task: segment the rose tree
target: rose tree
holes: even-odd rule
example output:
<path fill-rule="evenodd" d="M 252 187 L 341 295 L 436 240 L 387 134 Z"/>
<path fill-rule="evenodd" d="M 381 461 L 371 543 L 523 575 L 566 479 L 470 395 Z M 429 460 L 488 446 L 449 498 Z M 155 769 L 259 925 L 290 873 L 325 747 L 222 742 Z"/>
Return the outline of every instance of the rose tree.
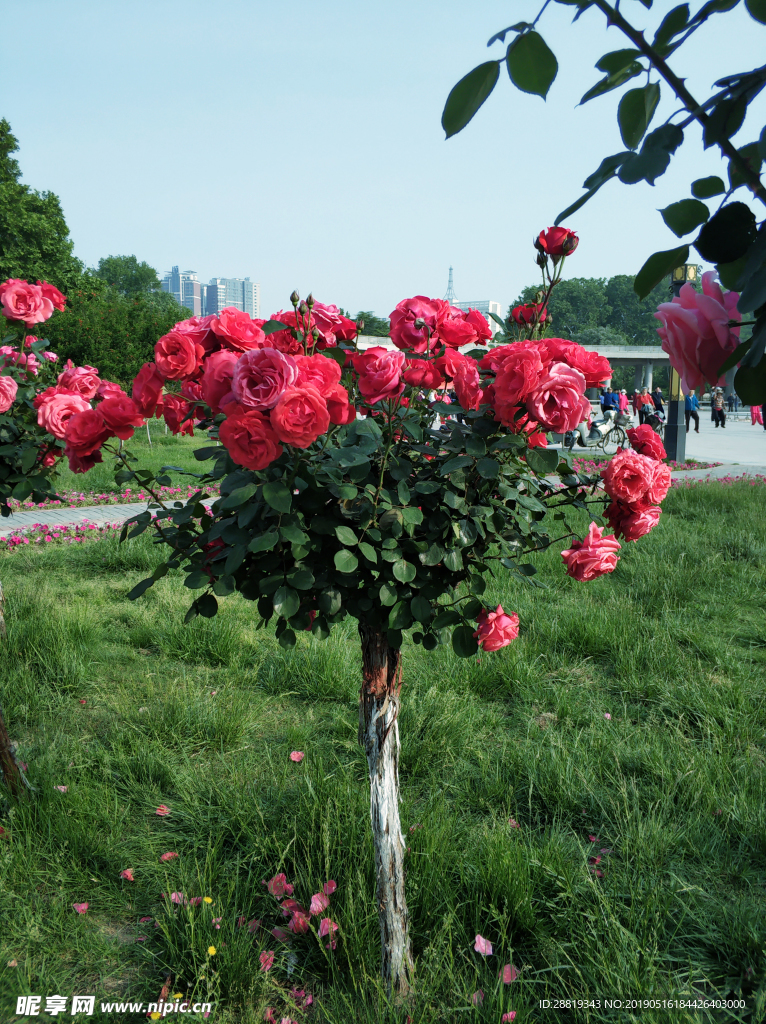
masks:
<path fill-rule="evenodd" d="M 130 596 L 136 598 L 172 569 L 183 569 L 187 587 L 198 592 L 186 618 L 216 615 L 219 600 L 236 592 L 253 603 L 261 624 L 273 622 L 280 645 L 290 649 L 305 630 L 321 641 L 348 615 L 357 621 L 362 653 L 359 736 L 368 760 L 384 981 L 392 991 L 406 992 L 413 969 L 404 886 L 404 845 L 398 812 L 398 716 L 401 705 L 403 636 L 430 650 L 448 643 L 460 658 L 503 648 L 519 634 L 519 617 L 482 600 L 497 571 L 531 583 L 536 569 L 525 557 L 560 540 L 572 540 L 563 558 L 572 578 L 589 580 L 614 569 L 620 544 L 595 522 L 581 542 L 566 523 L 567 511 L 601 506 L 608 499 L 594 494 L 600 478 L 574 473 L 569 459 L 547 448 L 546 432 L 574 429 L 590 412 L 585 390 L 611 374 L 606 360 L 562 339 L 526 340 L 484 349 L 492 334 L 484 317 L 420 295 L 401 301 L 390 317 L 393 347 L 358 348 L 353 324 L 332 307 L 293 296 L 293 310 L 263 323 L 236 311 L 184 321 L 156 344 L 155 361 L 141 368 L 132 395 L 145 417 L 161 406 L 175 431 L 203 422 L 222 445 L 198 450 L 196 458 L 211 465 L 201 482 L 220 482 L 221 498 L 206 503 L 203 488 L 185 505 L 167 509 L 162 503 L 133 520 L 132 537 L 152 526 L 171 554 Z M 625 451 L 615 459 L 606 488 L 613 501 L 607 514 L 626 538 L 633 540 L 655 526 L 670 474 L 657 455 Z M 73 416 L 69 429 L 79 433 L 78 417 L 98 436 L 98 410 Z M 436 430 L 438 419 L 457 409 L 466 419 Z M 181 382 L 181 397 L 161 393 L 166 380 Z M 136 475 L 123 451 L 121 481 Z M 139 481 L 152 490 L 151 474 L 138 470 Z M 440 401 L 452 389 L 459 405 Z M 557 520 L 558 536 L 551 537 L 550 520 Z"/>

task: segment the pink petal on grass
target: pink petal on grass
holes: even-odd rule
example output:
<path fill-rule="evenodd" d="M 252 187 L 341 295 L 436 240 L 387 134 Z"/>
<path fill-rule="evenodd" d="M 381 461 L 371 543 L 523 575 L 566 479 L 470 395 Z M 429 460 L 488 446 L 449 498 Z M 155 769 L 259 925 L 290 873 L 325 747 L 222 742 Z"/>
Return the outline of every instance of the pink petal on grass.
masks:
<path fill-rule="evenodd" d="M 501 1024 L 509 1024 L 515 1020 L 517 1014 L 516 1011 L 509 1011 L 511 1012 L 504 1013 L 501 1018 Z"/>
<path fill-rule="evenodd" d="M 54 788 L 60 792 L 65 794 L 68 790 L 67 786 L 56 785 Z"/>
<path fill-rule="evenodd" d="M 170 900 L 175 904 L 182 904 L 184 901 L 184 896 L 183 892 L 179 891 L 170 894 Z"/>
<path fill-rule="evenodd" d="M 212 922 L 215 926 L 217 930 L 220 930 L 220 922 L 222 921 L 222 917 L 220 917 L 212 919 Z"/>
<path fill-rule="evenodd" d="M 261 919 L 252 919 L 248 924 L 248 930 L 253 933 L 260 928 L 261 924 Z"/>
<path fill-rule="evenodd" d="M 79 914 L 85 914 L 89 907 L 89 902 L 84 902 L 82 903 L 72 903 L 73 909 Z"/>
<path fill-rule="evenodd" d="M 261 971 L 267 972 L 272 968 L 275 956 L 274 951 L 265 951 L 260 954 Z"/>
<path fill-rule="evenodd" d="M 171 851 L 163 853 L 160 857 L 160 861 L 165 862 L 179 857 L 178 853 Z"/>
<path fill-rule="evenodd" d="M 129 881 L 134 882 L 135 881 L 132 869 L 126 869 L 121 871 L 119 877 Z"/>
<path fill-rule="evenodd" d="M 517 968 L 512 964 L 506 964 L 498 975 L 501 977 L 504 984 L 510 984 L 518 978 L 519 972 Z"/>
<path fill-rule="evenodd" d="M 305 753 L 300 751 L 292 751 L 289 756 L 291 761 L 298 763 L 302 761 L 305 757 Z"/>
<path fill-rule="evenodd" d="M 201 905 L 203 899 L 200 895 L 196 897 L 190 898 L 189 903 L 192 906 L 197 906 Z"/>
<path fill-rule="evenodd" d="M 611 714 L 609 713 L 604 713 L 604 719 L 608 721 L 609 720 L 611 720 Z"/>
<path fill-rule="evenodd" d="M 146 916 L 139 919 L 139 923 L 147 923 L 152 921 L 152 917 Z"/>
<path fill-rule="evenodd" d="M 591 843 L 595 843 L 597 841 L 597 837 L 594 835 L 589 835 L 588 838 Z"/>
<path fill-rule="evenodd" d="M 326 895 L 330 896 L 336 891 L 337 887 L 337 883 L 333 880 L 328 880 L 323 886 L 323 890 Z"/>
<path fill-rule="evenodd" d="M 286 882 L 286 874 L 280 873 L 271 878 L 267 884 L 268 891 L 273 895 L 280 897 L 286 895 L 291 896 L 294 890 L 294 886 Z"/>
<path fill-rule="evenodd" d="M 239 916 L 236 923 L 238 928 L 239 927 L 243 927 L 245 925 L 246 921 L 246 917 L 244 916 Z"/>
<path fill-rule="evenodd" d="M 84 705 L 88 702 L 84 699 L 80 699 L 79 702 L 82 705 Z"/>
<path fill-rule="evenodd" d="M 319 914 L 329 906 L 329 897 L 323 893 L 317 893 L 312 896 L 309 910 L 311 915 Z"/>
<path fill-rule="evenodd" d="M 169 808 L 166 805 L 162 804 L 156 808 L 155 814 L 162 817 L 167 816 L 171 813 Z"/>
<path fill-rule="evenodd" d="M 513 818 L 509 818 L 509 823 L 512 828 L 519 828 L 520 826 L 518 822 Z"/>
<path fill-rule="evenodd" d="M 271 930 L 271 935 L 279 941 L 285 942 L 291 940 L 292 936 L 290 932 L 283 929 L 279 927 L 276 927 Z"/>
<path fill-rule="evenodd" d="M 484 956 L 488 956 L 492 955 L 493 951 L 492 943 L 477 933 L 474 947 L 475 951 Z"/>
<path fill-rule="evenodd" d="M 288 926 L 290 930 L 295 934 L 305 934 L 309 929 L 309 916 L 306 914 L 299 911 L 296 911 L 292 916 Z"/>
<path fill-rule="evenodd" d="M 319 930 L 319 936 L 324 937 L 329 935 L 338 929 L 338 925 L 329 918 L 326 917 L 321 920 Z"/>
<path fill-rule="evenodd" d="M 481 1005 L 483 1002 L 486 994 L 480 989 L 473 993 L 471 997 L 471 1001 L 472 1005 L 477 1006 Z"/>

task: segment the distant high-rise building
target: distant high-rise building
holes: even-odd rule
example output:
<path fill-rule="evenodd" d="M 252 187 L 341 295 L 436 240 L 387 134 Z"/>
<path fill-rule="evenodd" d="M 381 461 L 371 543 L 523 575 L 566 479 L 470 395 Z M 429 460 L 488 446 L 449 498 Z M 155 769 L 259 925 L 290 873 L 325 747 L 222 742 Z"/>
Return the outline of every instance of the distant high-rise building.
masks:
<path fill-rule="evenodd" d="M 207 298 L 206 309 L 207 313 L 217 313 L 228 307 L 234 307 L 244 311 L 254 318 L 258 318 L 260 309 L 260 287 L 258 283 L 252 282 L 248 276 L 242 279 L 222 278 L 212 278 L 207 287 Z"/>
<path fill-rule="evenodd" d="M 503 320 L 503 312 L 500 302 L 489 300 L 477 300 L 469 302 L 456 302 L 452 304 L 462 310 L 467 311 L 471 308 L 476 309 L 483 314 L 489 322 L 494 334 L 499 327 L 489 314 L 493 313 Z"/>
<path fill-rule="evenodd" d="M 202 293 L 203 286 L 199 281 L 196 272 L 191 270 L 180 272 L 178 266 L 174 266 L 170 272 L 166 272 L 161 283 L 162 290 L 173 295 L 179 304 L 185 306 L 195 315 L 202 315 L 204 308 Z"/>
<path fill-rule="evenodd" d="M 162 290 L 173 295 L 178 303 L 185 306 L 195 315 L 203 315 L 220 312 L 223 308 L 232 307 L 245 311 L 253 318 L 259 317 L 260 299 L 260 285 L 247 277 L 242 279 L 222 278 L 213 278 L 208 285 L 201 283 L 196 272 L 191 270 L 180 272 L 178 266 L 174 266 L 170 272 L 166 272 L 161 284 Z"/>

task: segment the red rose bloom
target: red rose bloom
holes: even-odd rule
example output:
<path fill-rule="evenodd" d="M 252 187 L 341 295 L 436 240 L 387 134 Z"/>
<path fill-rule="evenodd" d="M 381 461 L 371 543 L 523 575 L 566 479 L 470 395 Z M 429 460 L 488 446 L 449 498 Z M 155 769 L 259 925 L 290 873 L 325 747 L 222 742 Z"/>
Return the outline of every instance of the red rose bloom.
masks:
<path fill-rule="evenodd" d="M 328 411 L 331 422 L 336 425 L 346 425 L 354 421 L 356 417 L 356 408 L 350 403 L 348 393 L 342 385 L 336 384 L 332 392 L 326 398 Z"/>
<path fill-rule="evenodd" d="M 521 326 L 526 326 L 535 323 L 544 323 L 548 317 L 547 309 L 540 304 L 530 303 L 513 307 L 511 315 L 515 322 Z"/>
<path fill-rule="evenodd" d="M 258 410 L 234 406 L 230 406 L 234 411 L 229 413 L 219 429 L 219 438 L 235 463 L 249 469 L 257 471 L 264 469 L 279 457 L 283 450 L 267 416 Z"/>
<path fill-rule="evenodd" d="M 627 541 L 634 541 L 650 532 L 657 524 L 661 514 L 660 506 L 642 505 L 634 507 L 628 504 L 617 501 L 610 504 L 606 509 L 603 514 L 613 529 L 617 538 L 622 537 Z"/>
<path fill-rule="evenodd" d="M 472 634 L 478 641 L 479 646 L 485 651 L 492 652 L 510 644 L 518 636 L 519 628 L 519 619 L 517 614 L 507 615 L 499 604 L 494 612 L 484 608 L 477 619 L 478 629 Z"/>
<path fill-rule="evenodd" d="M 537 388 L 543 376 L 543 366 L 539 352 L 532 348 L 519 345 L 510 345 L 498 367 L 494 385 L 496 409 L 503 405 L 515 405 L 523 400 Z"/>
<path fill-rule="evenodd" d="M 270 416 L 272 426 L 280 441 L 299 448 L 307 448 L 328 430 L 330 420 L 327 404 L 320 394 L 311 386 L 287 388 L 271 411 Z"/>
<path fill-rule="evenodd" d="M 417 353 L 424 353 L 429 346 L 428 333 L 424 328 L 415 325 L 415 320 L 422 320 L 430 330 L 431 338 L 430 348 L 435 348 L 439 340 L 433 336 L 443 319 L 449 314 L 450 308 L 446 301 L 439 299 L 431 299 L 425 296 L 420 295 L 400 301 L 390 316 L 390 337 L 396 347 L 402 350 L 411 350 Z"/>
<path fill-rule="evenodd" d="M 159 339 L 154 348 L 155 363 L 160 374 L 167 380 L 174 380 L 187 379 L 194 377 L 199 369 L 201 361 L 204 355 L 204 349 L 202 345 L 195 342 L 190 334 L 179 332 L 174 329 Z"/>
<path fill-rule="evenodd" d="M 546 338 L 537 344 L 544 362 L 552 362 L 563 361 L 584 375 L 587 387 L 596 387 L 612 376 L 612 369 L 607 359 L 597 353 L 585 349 L 577 343 L 565 339 L 553 338 Z"/>
<path fill-rule="evenodd" d="M 298 372 L 296 359 L 268 346 L 242 354 L 234 368 L 231 389 L 238 403 L 244 406 L 265 410 L 273 408 L 286 388 L 297 382 Z"/>
<path fill-rule="evenodd" d="M 557 259 L 568 255 L 574 251 L 579 243 L 579 238 L 575 232 L 562 227 L 551 227 L 546 230 L 541 231 L 535 243 L 535 247 L 541 252 Z"/>
<path fill-rule="evenodd" d="M 98 391 L 101 381 L 98 375 L 98 370 L 91 366 L 74 367 L 69 360 L 65 369 L 57 378 L 58 384 L 80 394 L 88 401 L 94 398 Z"/>
<path fill-rule="evenodd" d="M 6 375 L 0 375 L 0 413 L 4 413 L 8 412 L 15 400 L 18 388 L 18 384 L 14 379 Z"/>
<path fill-rule="evenodd" d="M 592 522 L 583 541 L 575 540 L 570 548 L 561 552 L 566 568 L 567 575 L 581 582 L 588 581 L 615 570 L 618 559 L 617 552 L 622 545 L 612 536 L 603 537 L 603 529 Z"/>
<path fill-rule="evenodd" d="M 216 335 L 212 330 L 212 324 L 217 318 L 215 314 L 210 314 L 203 317 L 197 315 L 175 324 L 172 331 L 184 334 L 190 338 L 194 343 L 202 346 L 207 355 L 216 349 L 219 343 Z M 262 322 L 254 321 L 260 327 Z"/>
<path fill-rule="evenodd" d="M 545 376 L 526 400 L 526 405 L 530 414 L 544 429 L 562 433 L 572 430 L 590 414 L 590 401 L 584 396 L 585 378 L 580 372 L 563 363 L 553 363 Z"/>
<path fill-rule="evenodd" d="M 134 428 L 141 426 L 144 421 L 141 411 L 133 400 L 124 393 L 115 397 L 108 398 L 101 402 L 97 408 L 107 426 L 113 435 L 123 440 L 127 440 L 133 436 Z"/>
<path fill-rule="evenodd" d="M 359 390 L 366 401 L 371 405 L 381 400 L 393 398 L 401 394 L 404 386 L 400 378 L 405 361 L 403 352 L 393 352 L 380 346 L 374 346 L 352 357 L 353 367 L 359 376 L 358 381 Z"/>
<path fill-rule="evenodd" d="M 409 385 L 430 390 L 440 388 L 445 382 L 437 366 L 432 361 L 407 359 L 403 379 Z"/>
<path fill-rule="evenodd" d="M 103 399 L 118 397 L 126 394 L 120 385 L 110 381 L 102 379 L 96 393 L 96 397 Z"/>
<path fill-rule="evenodd" d="M 193 424 L 192 419 L 185 419 L 191 408 L 191 404 L 178 394 L 164 394 L 162 412 L 166 423 L 174 435 L 179 434 L 193 436 Z"/>
<path fill-rule="evenodd" d="M 223 349 L 207 357 L 203 364 L 203 374 L 201 380 L 201 390 L 202 398 L 214 414 L 220 412 L 223 404 L 227 401 L 235 401 L 232 392 L 232 381 L 235 367 L 240 357 L 239 353 L 227 349 Z"/>
<path fill-rule="evenodd" d="M 158 419 L 161 411 L 161 399 L 164 380 L 154 363 L 144 363 L 133 381 L 132 397 L 144 417 L 148 420 L 155 412 Z"/>
<path fill-rule="evenodd" d="M 58 439 L 64 439 L 69 420 L 76 414 L 91 409 L 90 405 L 83 396 L 67 389 L 49 388 L 36 398 L 42 399 L 38 407 L 38 425 Z"/>
<path fill-rule="evenodd" d="M 0 303 L 3 307 L 0 311 L 8 320 L 22 322 L 28 325 L 44 322 L 52 315 L 54 307 L 52 301 L 44 295 L 41 286 L 30 284 L 26 281 L 19 279 L 8 279 L 0 285 Z"/>
<path fill-rule="evenodd" d="M 210 328 L 220 339 L 224 346 L 240 352 L 260 347 L 266 340 L 266 336 L 262 330 L 247 313 L 234 307 L 228 307 L 220 311 L 215 320 L 211 321 Z"/>
<path fill-rule="evenodd" d="M 643 424 L 627 431 L 627 436 L 633 450 L 656 461 L 662 461 L 668 456 L 659 436 L 648 424 Z"/>
<path fill-rule="evenodd" d="M 470 307 L 466 315 L 466 320 L 474 329 L 476 333 L 476 343 L 480 344 L 484 344 L 492 339 L 493 335 L 493 330 L 487 319 L 476 309 Z"/>
<path fill-rule="evenodd" d="M 340 382 L 341 376 L 341 367 L 334 359 L 318 354 L 309 356 L 299 355 L 295 357 L 298 373 L 296 386 L 311 385 L 326 399 Z"/>
<path fill-rule="evenodd" d="M 46 282 L 37 280 L 37 285 L 41 290 L 43 297 L 49 300 L 55 309 L 62 311 L 66 308 L 66 297 L 54 286 Z"/>
<path fill-rule="evenodd" d="M 477 342 L 477 333 L 472 323 L 468 321 L 466 312 L 455 307 L 450 307 L 445 317 L 439 322 L 436 336 L 447 348 L 458 349 L 463 346 Z"/>
<path fill-rule="evenodd" d="M 620 450 L 601 473 L 605 491 L 611 499 L 633 505 L 652 503 L 647 500 L 647 494 L 654 482 L 656 466 L 665 464 L 658 464 L 653 459 L 630 450 Z"/>
<path fill-rule="evenodd" d="M 478 410 L 482 400 L 482 391 L 479 373 L 475 363 L 472 359 L 466 359 L 464 364 L 459 367 L 454 377 L 454 389 L 460 404 L 464 410 Z"/>
<path fill-rule="evenodd" d="M 64 438 L 66 442 L 66 454 L 73 453 L 81 458 L 90 455 L 99 449 L 113 434 L 105 422 L 99 409 L 87 409 L 72 416 L 67 423 Z"/>

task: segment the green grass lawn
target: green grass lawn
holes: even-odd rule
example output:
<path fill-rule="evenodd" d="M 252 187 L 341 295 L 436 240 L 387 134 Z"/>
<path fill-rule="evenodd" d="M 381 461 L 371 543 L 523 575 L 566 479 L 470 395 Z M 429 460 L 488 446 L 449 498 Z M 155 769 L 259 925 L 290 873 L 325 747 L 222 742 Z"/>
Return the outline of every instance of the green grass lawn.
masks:
<path fill-rule="evenodd" d="M 17 994 L 96 994 L 98 1020 L 122 1022 L 144 1016 L 98 1012 L 99 1002 L 156 1000 L 167 970 L 173 988 L 217 1003 L 211 1022 L 261 1022 L 265 1006 L 301 1021 L 287 994 L 294 985 L 315 994 L 310 1019 L 319 1022 L 494 1022 L 515 1009 L 517 1024 L 534 1021 L 763 1021 L 766 989 L 766 523 L 761 486 L 715 485 L 670 491 L 659 528 L 639 543 L 627 545 L 614 575 L 585 585 L 566 578 L 557 553 L 536 556 L 543 591 L 490 580 L 486 598 L 520 614 L 520 639 L 499 653 L 463 662 L 446 649 L 406 648 L 402 715 L 402 817 L 409 845 L 407 887 L 417 968 L 416 994 L 406 1007 L 388 1007 L 376 981 L 379 953 L 365 757 L 356 742 L 360 655 L 352 621 L 322 644 L 307 634 L 287 653 L 268 630 L 256 631 L 254 608 L 236 596 L 227 598 L 217 619 L 182 622 L 192 594 L 170 575 L 133 604 L 125 594 L 159 559 L 148 538 L 21 550 L 0 558 L 8 608 L 9 644 L 0 653 L 0 698 L 36 795 L 0 812 L 0 1018 L 13 1021 Z M 265 930 L 285 923 L 261 881 L 283 871 L 303 904 L 330 878 L 338 882 L 328 913 L 339 925 L 337 950 L 330 955 L 311 933 L 284 946 Z M 745 998 L 746 1010 L 605 1009 L 605 999 L 714 999 Z M 601 1009 L 540 1010 L 542 999 L 601 1000 Z M 175 891 L 214 900 L 197 907 L 176 907 L 168 898 Z M 495 955 L 485 959 L 472 949 L 477 931 L 494 943 Z M 512 962 L 521 974 L 511 985 L 499 981 L 497 971 Z M 261 972 L 259 954 L 275 950 L 274 968 Z M 238 917 L 263 921 L 259 931 L 237 926 Z M 71 904 L 86 901 L 90 910 L 77 916 Z M 473 1007 L 470 996 L 481 988 L 485 1001 Z M 306 752 L 299 765 L 288 759 L 294 749 Z M 118 877 L 132 867 L 134 883 Z"/>

